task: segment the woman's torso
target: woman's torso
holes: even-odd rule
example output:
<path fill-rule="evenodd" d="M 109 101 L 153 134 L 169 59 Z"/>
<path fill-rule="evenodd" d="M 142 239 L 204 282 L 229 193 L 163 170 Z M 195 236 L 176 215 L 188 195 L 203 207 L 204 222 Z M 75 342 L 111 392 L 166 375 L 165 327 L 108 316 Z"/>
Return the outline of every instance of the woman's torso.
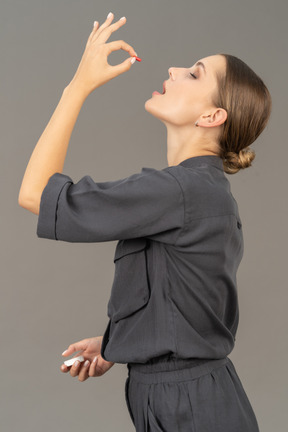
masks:
<path fill-rule="evenodd" d="M 175 178 L 181 187 L 183 195 L 183 226 L 178 230 L 166 230 L 150 236 L 120 240 L 116 247 L 114 259 L 115 265 L 115 274 L 107 311 L 110 318 L 103 339 L 101 355 L 107 360 L 122 363 L 137 362 L 144 363 L 152 358 L 167 354 L 181 358 L 201 358 L 214 359 L 226 357 L 233 350 L 239 318 L 236 273 L 243 255 L 243 238 L 242 227 L 237 204 L 230 190 L 230 184 L 224 173 L 221 158 L 202 156 L 187 159 L 178 165 L 166 168 Z"/>

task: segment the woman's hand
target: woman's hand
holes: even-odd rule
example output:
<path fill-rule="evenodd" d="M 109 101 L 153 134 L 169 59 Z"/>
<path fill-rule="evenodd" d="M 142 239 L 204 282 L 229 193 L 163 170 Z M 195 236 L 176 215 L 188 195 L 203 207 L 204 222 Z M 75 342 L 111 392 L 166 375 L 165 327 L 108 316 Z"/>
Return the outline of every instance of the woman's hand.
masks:
<path fill-rule="evenodd" d="M 137 54 L 131 46 L 122 40 L 114 41 L 107 44 L 105 43 L 112 33 L 117 30 L 126 23 L 126 18 L 118 20 L 119 21 L 111 25 L 114 15 L 112 14 L 100 27 L 97 21 L 87 41 L 83 55 L 77 70 L 71 82 L 75 82 L 81 86 L 87 94 L 91 93 L 96 88 L 104 84 L 113 78 L 129 70 L 132 65 L 131 60 L 131 56 L 136 56 Z M 109 54 L 119 49 L 123 49 L 129 53 L 130 57 L 118 65 L 112 66 L 108 63 L 107 58 Z"/>
<path fill-rule="evenodd" d="M 114 362 L 109 362 L 103 359 L 100 353 L 103 336 L 99 336 L 101 337 L 87 338 L 75 343 L 70 345 L 66 351 L 61 355 L 68 356 L 77 351 L 81 350 L 82 351 L 73 357 L 81 355 L 84 357 L 84 362 L 78 363 L 78 365 L 73 365 L 68 367 L 64 364 L 61 365 L 61 371 L 65 373 L 70 372 L 71 377 L 75 377 L 78 375 L 78 381 L 84 381 L 91 377 L 97 377 L 102 375 L 110 369 L 114 364 Z M 97 355 L 96 363 L 93 361 Z M 88 363 L 86 366 L 85 364 L 88 359 Z"/>

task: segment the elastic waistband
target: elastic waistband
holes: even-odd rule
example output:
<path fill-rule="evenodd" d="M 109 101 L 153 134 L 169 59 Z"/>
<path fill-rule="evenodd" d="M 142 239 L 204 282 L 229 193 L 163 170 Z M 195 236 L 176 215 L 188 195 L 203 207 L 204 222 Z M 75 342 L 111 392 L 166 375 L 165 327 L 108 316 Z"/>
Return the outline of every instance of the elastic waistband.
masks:
<path fill-rule="evenodd" d="M 127 364 L 129 376 L 139 382 L 150 384 L 153 383 L 159 383 L 167 381 L 172 382 L 181 381 L 189 379 L 195 379 L 210 372 L 215 369 L 224 365 L 229 361 L 228 356 L 220 359 L 198 359 L 160 358 L 151 359 L 149 362 L 143 364 L 141 363 L 129 363 Z"/>

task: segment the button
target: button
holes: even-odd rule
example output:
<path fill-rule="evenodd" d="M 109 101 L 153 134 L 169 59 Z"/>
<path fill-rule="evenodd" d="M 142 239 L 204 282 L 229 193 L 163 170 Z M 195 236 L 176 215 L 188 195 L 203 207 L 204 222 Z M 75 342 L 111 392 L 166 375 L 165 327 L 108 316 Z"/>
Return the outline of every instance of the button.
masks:
<path fill-rule="evenodd" d="M 238 220 L 237 223 L 237 227 L 240 229 L 242 225 Z"/>

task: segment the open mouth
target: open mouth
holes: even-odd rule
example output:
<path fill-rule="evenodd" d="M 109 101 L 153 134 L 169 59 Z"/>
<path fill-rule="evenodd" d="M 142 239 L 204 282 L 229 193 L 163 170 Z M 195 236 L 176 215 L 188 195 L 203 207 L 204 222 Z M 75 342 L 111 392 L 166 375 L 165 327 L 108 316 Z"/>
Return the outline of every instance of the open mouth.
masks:
<path fill-rule="evenodd" d="M 158 92 L 159 91 L 155 91 L 151 94 L 161 95 L 164 95 L 166 92 L 165 86 L 165 82 L 163 82 L 163 88 L 162 93 Z"/>

